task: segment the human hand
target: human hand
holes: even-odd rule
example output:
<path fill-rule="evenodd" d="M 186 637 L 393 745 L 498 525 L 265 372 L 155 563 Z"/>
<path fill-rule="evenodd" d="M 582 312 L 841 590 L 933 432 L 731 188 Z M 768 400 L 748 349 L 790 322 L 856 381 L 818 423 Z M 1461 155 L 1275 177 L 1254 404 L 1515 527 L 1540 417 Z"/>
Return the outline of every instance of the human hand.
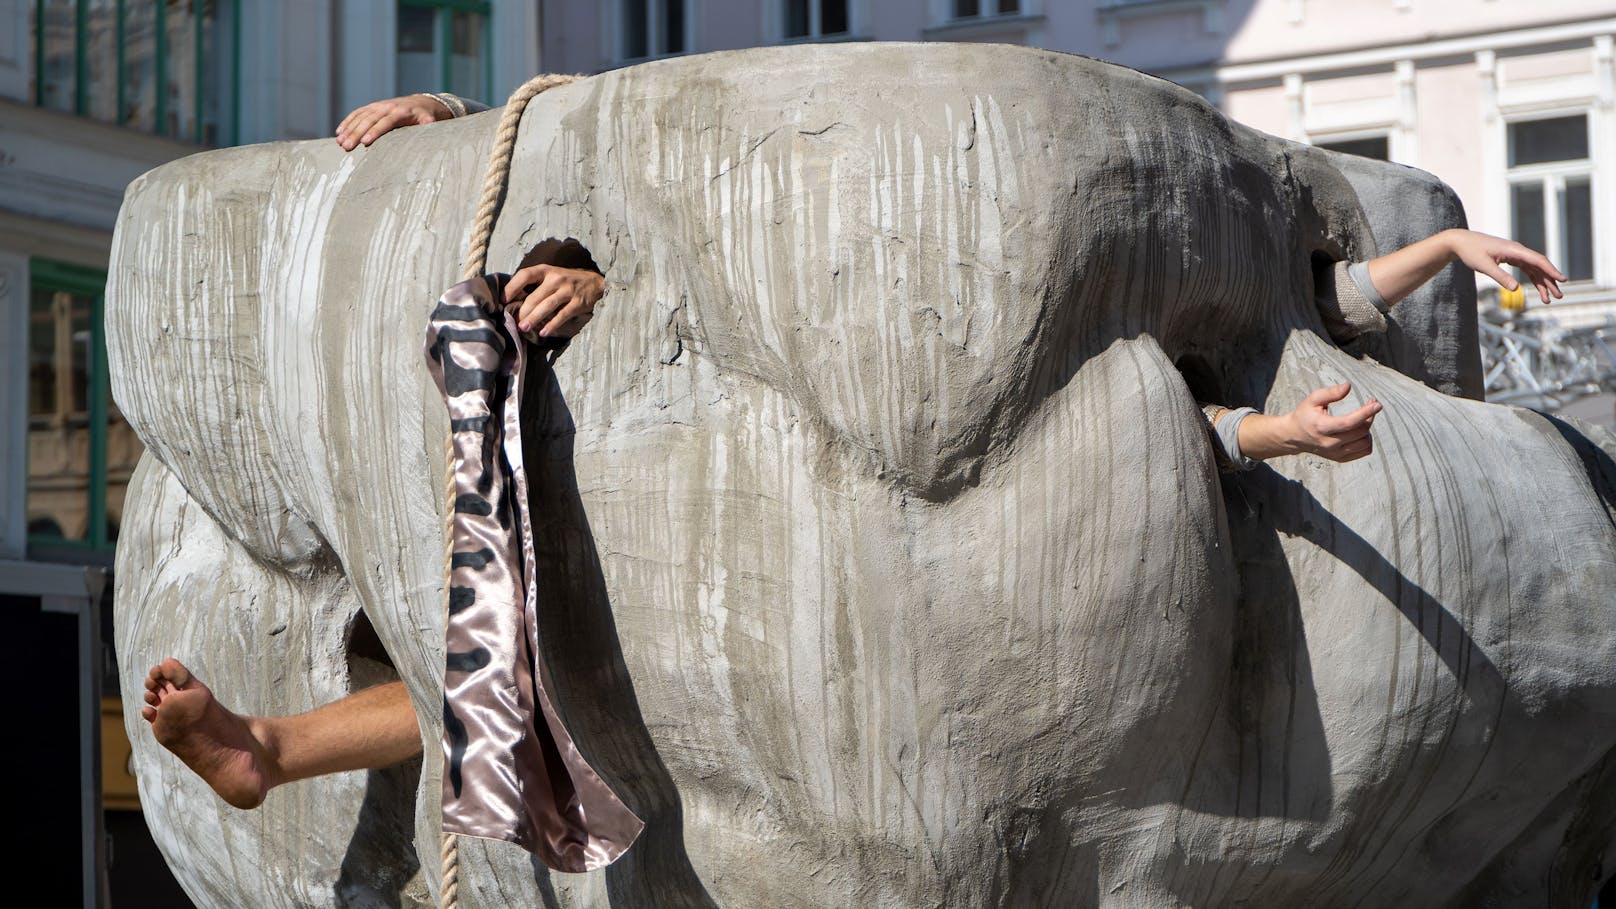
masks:
<path fill-rule="evenodd" d="M 1563 296 L 1559 284 L 1567 278 L 1546 256 L 1514 241 L 1473 231 L 1456 229 L 1446 232 L 1452 254 L 1474 271 L 1488 276 L 1506 290 L 1516 290 L 1520 283 L 1501 266 L 1508 264 L 1518 268 L 1537 289 L 1541 301 L 1545 304 Z"/>
<path fill-rule="evenodd" d="M 1277 453 L 1308 452 L 1342 464 L 1370 455 L 1373 449 L 1371 431 L 1373 421 L 1383 406 L 1373 398 L 1352 412 L 1338 416 L 1330 414 L 1329 406 L 1344 399 L 1352 390 L 1349 382 L 1313 390 L 1292 412 L 1275 419 L 1270 430 L 1275 437 L 1272 444 Z M 1241 435 L 1242 452 L 1246 447 L 1246 439 Z"/>
<path fill-rule="evenodd" d="M 338 144 L 347 152 L 360 145 L 369 146 L 382 135 L 398 127 L 424 124 L 452 118 L 453 114 L 444 104 L 429 95 L 415 94 L 370 103 L 350 112 L 337 127 L 335 133 Z"/>
<path fill-rule="evenodd" d="M 604 278 L 595 271 L 542 264 L 519 269 L 506 284 L 504 296 L 507 307 L 517 306 L 518 329 L 526 334 L 537 328 L 540 337 L 570 337 L 576 335 L 592 318 L 595 307 L 605 294 Z"/>

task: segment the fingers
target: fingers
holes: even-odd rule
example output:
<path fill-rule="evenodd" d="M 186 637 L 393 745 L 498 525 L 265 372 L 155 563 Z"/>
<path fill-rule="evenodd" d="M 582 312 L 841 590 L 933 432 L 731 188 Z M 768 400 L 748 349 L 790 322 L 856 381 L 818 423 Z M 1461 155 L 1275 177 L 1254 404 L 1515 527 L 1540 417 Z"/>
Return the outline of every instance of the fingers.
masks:
<path fill-rule="evenodd" d="M 430 115 L 421 115 L 416 112 L 405 109 L 396 109 L 383 116 L 365 130 L 359 141 L 367 147 L 383 135 L 397 127 L 431 122 Z"/>
<path fill-rule="evenodd" d="M 520 303 L 517 313 L 518 329 L 525 333 L 537 329 L 540 336 L 548 337 L 554 335 L 571 336 L 586 324 L 603 293 L 604 286 L 599 274 L 547 265 L 539 265 L 519 270 L 507 283 L 504 295 L 508 306 Z"/>
<path fill-rule="evenodd" d="M 414 121 L 408 112 L 396 111 L 376 111 L 358 119 L 346 133 L 339 138 L 339 143 L 348 151 L 359 145 L 369 146 L 381 136 L 401 125 L 408 125 Z"/>
<path fill-rule="evenodd" d="M 1477 270 L 1485 274 L 1507 290 L 1516 290 L 1521 284 L 1512 276 L 1500 266 L 1511 265 L 1520 269 L 1537 290 L 1540 299 L 1545 305 L 1563 296 L 1558 283 L 1566 280 L 1566 276 L 1543 254 L 1517 242 L 1487 237 L 1496 244 L 1488 251 L 1486 260 L 1476 263 Z"/>
<path fill-rule="evenodd" d="M 430 103 L 418 96 L 405 96 L 366 105 L 349 113 L 339 124 L 335 132 L 338 144 L 349 152 L 359 145 L 369 146 L 383 135 L 398 127 L 434 122 L 440 115 L 441 106 L 435 100 Z"/>
<path fill-rule="evenodd" d="M 339 143 L 343 135 L 348 132 L 351 126 L 366 108 L 362 107 L 349 112 L 338 125 L 335 130 L 335 135 L 339 137 Z"/>
<path fill-rule="evenodd" d="M 587 303 L 580 298 L 575 298 L 572 302 L 564 307 L 549 320 L 544 325 L 540 332 L 541 336 L 549 337 L 554 336 L 569 337 L 578 333 L 593 316 L 593 303 Z"/>
<path fill-rule="evenodd" d="M 1351 383 L 1338 383 L 1340 384 L 1320 388 L 1309 393 L 1304 400 L 1303 405 L 1314 407 L 1326 407 L 1345 398 L 1351 391 Z"/>
<path fill-rule="evenodd" d="M 349 134 L 349 141 L 358 145 L 369 146 L 378 138 L 396 125 L 396 114 L 384 113 L 379 115 L 365 119 Z"/>
<path fill-rule="evenodd" d="M 1321 453 L 1330 460 L 1340 463 L 1345 463 L 1357 460 L 1372 454 L 1373 450 L 1373 437 L 1366 435 L 1361 439 L 1342 445 L 1331 452 Z"/>
<path fill-rule="evenodd" d="M 149 723 L 153 723 L 156 719 L 157 713 L 156 709 L 149 707 L 142 707 L 140 712 L 143 719 Z"/>
<path fill-rule="evenodd" d="M 1329 460 L 1341 463 L 1359 459 L 1371 453 L 1373 449 L 1373 438 L 1368 426 L 1364 425 L 1357 430 L 1356 434 L 1333 437 L 1326 437 L 1315 444 L 1312 449 L 1314 453 Z"/>
<path fill-rule="evenodd" d="M 1500 257 L 1502 261 L 1557 281 L 1565 281 L 1566 277 L 1544 254 L 1518 243 L 1510 242 Z"/>
<path fill-rule="evenodd" d="M 1539 267 L 1534 264 L 1516 263 L 1526 274 L 1535 287 L 1542 303 L 1546 305 L 1551 302 L 1551 298 L 1559 300 L 1563 295 L 1558 282 L 1564 280 L 1563 276 L 1557 279 L 1554 275 L 1561 274 L 1543 259 L 1543 263 L 1547 268 Z"/>
<path fill-rule="evenodd" d="M 1382 405 L 1376 399 L 1371 399 L 1366 403 L 1350 413 L 1339 416 L 1329 416 L 1321 421 L 1320 430 L 1324 434 L 1337 437 L 1344 441 L 1362 437 L 1370 431 L 1374 418 L 1382 409 Z"/>
<path fill-rule="evenodd" d="M 1348 413 L 1333 416 L 1329 411 L 1329 405 L 1343 400 L 1352 388 L 1349 382 L 1316 389 L 1310 393 L 1290 416 L 1300 433 L 1297 442 L 1301 451 L 1308 451 L 1332 461 L 1345 462 L 1360 459 L 1372 452 L 1372 431 L 1374 419 L 1384 408 L 1378 400 L 1371 398 Z"/>
<path fill-rule="evenodd" d="M 370 127 L 382 115 L 382 102 L 376 102 L 357 109 L 349 113 L 337 127 L 336 138 L 339 145 L 346 151 L 353 150 Z"/>
<path fill-rule="evenodd" d="M 1478 270 L 1507 290 L 1516 290 L 1520 283 L 1510 274 L 1494 262 L 1488 260 L 1480 264 Z"/>
<path fill-rule="evenodd" d="M 516 303 L 539 291 L 547 278 L 556 270 L 551 265 L 539 264 L 520 269 L 512 275 L 505 285 L 504 300 L 507 305 Z"/>
<path fill-rule="evenodd" d="M 524 332 L 532 331 L 542 322 L 547 322 L 551 314 L 569 305 L 574 297 L 566 289 L 558 288 L 546 292 L 541 285 L 541 290 L 529 296 L 524 300 L 518 315 L 518 328 Z"/>

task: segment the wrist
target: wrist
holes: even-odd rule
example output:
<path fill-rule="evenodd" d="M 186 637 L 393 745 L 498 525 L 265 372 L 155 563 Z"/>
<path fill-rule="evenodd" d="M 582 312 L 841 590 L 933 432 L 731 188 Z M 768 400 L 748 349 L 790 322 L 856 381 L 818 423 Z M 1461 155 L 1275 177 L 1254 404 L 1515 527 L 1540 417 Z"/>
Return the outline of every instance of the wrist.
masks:
<path fill-rule="evenodd" d="M 1443 254 L 1443 265 L 1461 258 L 1460 247 L 1462 237 L 1469 232 L 1455 228 L 1450 228 L 1439 232 L 1436 237 L 1440 242 L 1440 248 Z"/>
<path fill-rule="evenodd" d="M 452 101 L 453 97 L 442 93 L 424 92 L 417 93 L 417 97 L 425 99 L 432 108 L 432 113 L 435 119 L 440 120 L 455 119 L 464 115 L 465 111 L 457 107 Z"/>
<path fill-rule="evenodd" d="M 1304 435 L 1296 418 L 1295 410 L 1281 415 L 1270 418 L 1263 427 L 1269 434 L 1269 445 L 1276 455 L 1291 455 L 1305 452 Z"/>

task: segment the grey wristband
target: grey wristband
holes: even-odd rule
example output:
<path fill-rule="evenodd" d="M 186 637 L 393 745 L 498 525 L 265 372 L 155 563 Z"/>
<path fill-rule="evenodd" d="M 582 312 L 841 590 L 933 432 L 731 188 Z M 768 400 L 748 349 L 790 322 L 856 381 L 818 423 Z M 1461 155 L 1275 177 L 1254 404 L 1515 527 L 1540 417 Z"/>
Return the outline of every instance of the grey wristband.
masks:
<path fill-rule="evenodd" d="M 1249 470 L 1256 466 L 1258 462 L 1244 456 L 1240 449 L 1238 434 L 1239 426 L 1247 416 L 1258 412 L 1253 407 L 1241 407 L 1227 412 L 1215 424 L 1214 431 L 1230 463 L 1239 470 Z"/>
<path fill-rule="evenodd" d="M 1373 284 L 1368 272 L 1368 266 L 1366 262 L 1356 262 L 1348 266 L 1347 273 L 1353 284 L 1364 299 L 1382 313 L 1388 312 L 1390 307 Z"/>

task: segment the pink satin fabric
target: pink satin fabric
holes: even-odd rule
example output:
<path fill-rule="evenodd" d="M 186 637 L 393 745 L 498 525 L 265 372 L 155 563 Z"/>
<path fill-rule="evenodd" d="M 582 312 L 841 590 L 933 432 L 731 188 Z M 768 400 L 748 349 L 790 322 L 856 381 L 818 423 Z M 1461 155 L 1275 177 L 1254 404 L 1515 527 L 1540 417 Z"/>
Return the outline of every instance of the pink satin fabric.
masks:
<path fill-rule="evenodd" d="M 644 826 L 582 757 L 553 705 L 538 633 L 535 552 L 526 508 L 529 494 L 519 422 L 526 349 L 497 295 L 500 277 L 465 281 L 447 290 L 433 311 L 426 334 L 427 365 L 449 408 L 456 460 L 454 542 L 447 627 L 444 717 L 443 832 L 504 840 L 524 847 L 557 871 L 582 872 L 610 864 L 633 843 Z"/>

